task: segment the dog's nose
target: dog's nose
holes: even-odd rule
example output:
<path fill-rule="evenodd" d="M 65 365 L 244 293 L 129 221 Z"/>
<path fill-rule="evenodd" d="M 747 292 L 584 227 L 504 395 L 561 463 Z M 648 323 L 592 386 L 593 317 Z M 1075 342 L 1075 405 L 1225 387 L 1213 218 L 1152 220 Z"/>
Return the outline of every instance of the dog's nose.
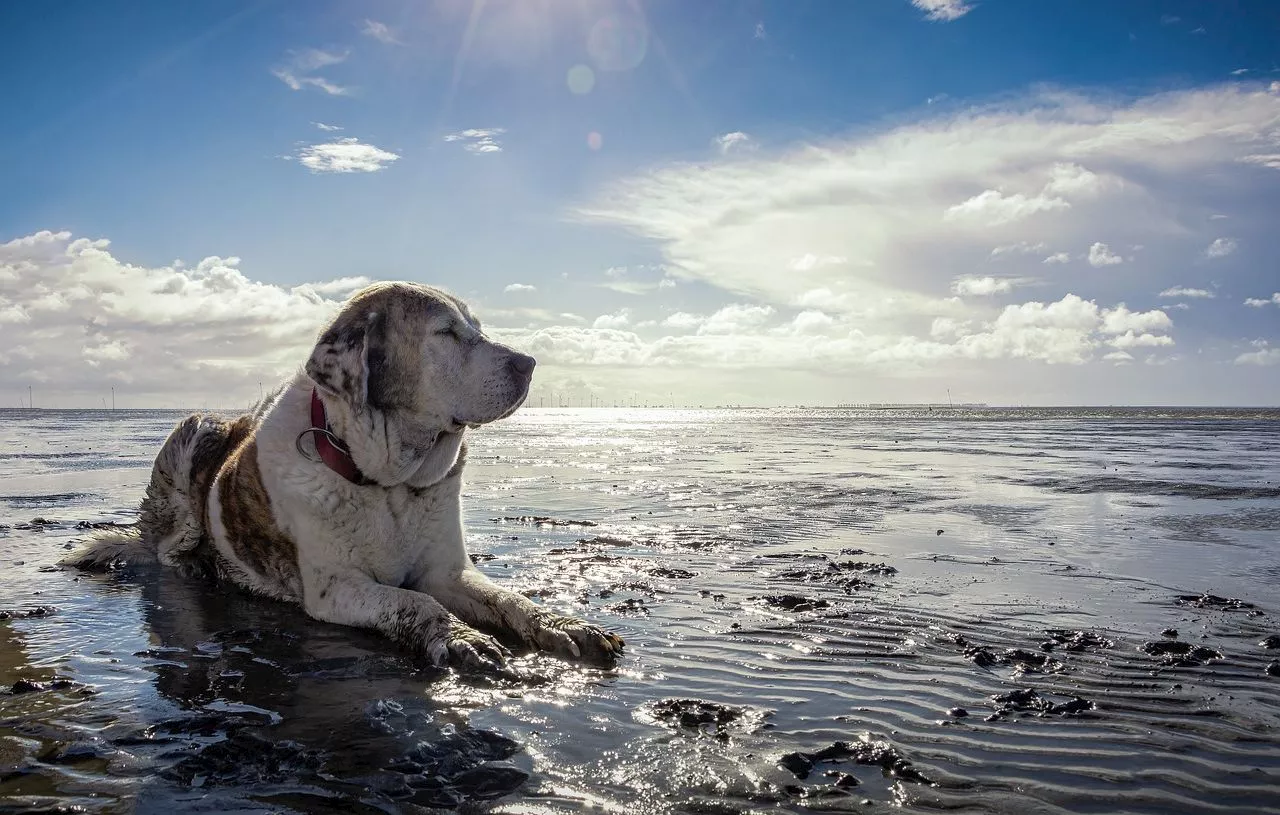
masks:
<path fill-rule="evenodd" d="M 514 371 L 523 376 L 530 376 L 535 368 L 536 360 L 531 356 L 516 353 L 511 356 L 508 363 Z"/>

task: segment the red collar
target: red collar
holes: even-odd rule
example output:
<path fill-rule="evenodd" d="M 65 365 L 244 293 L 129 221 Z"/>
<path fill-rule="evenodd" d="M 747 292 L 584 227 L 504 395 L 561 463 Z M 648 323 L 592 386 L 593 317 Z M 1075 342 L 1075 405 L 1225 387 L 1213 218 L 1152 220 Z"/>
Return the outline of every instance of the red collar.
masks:
<path fill-rule="evenodd" d="M 350 482 L 360 485 L 370 483 L 360 471 L 342 441 L 335 436 L 329 429 L 324 405 L 318 396 L 317 391 L 313 388 L 311 400 L 311 419 L 316 449 L 324 464 Z"/>

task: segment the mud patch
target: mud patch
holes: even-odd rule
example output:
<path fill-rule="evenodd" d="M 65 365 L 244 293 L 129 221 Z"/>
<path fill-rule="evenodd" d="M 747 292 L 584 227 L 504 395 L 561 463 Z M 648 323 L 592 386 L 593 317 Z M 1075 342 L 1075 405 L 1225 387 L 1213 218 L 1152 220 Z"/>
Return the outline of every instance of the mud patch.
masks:
<path fill-rule="evenodd" d="M 1042 650 L 1051 651 L 1059 648 L 1064 651 L 1077 652 L 1099 649 L 1106 649 L 1114 646 L 1114 641 L 1092 632 L 1066 629 L 1050 629 L 1045 632 L 1049 638 L 1040 644 Z"/>
<path fill-rule="evenodd" d="M 1255 610 L 1254 604 L 1235 598 L 1227 598 L 1207 593 L 1199 595 L 1180 595 L 1175 598 L 1177 604 L 1196 608 L 1229 611 L 1246 611 Z"/>
<path fill-rule="evenodd" d="M 95 694 L 96 690 L 89 686 L 64 677 L 56 677 L 50 680 L 38 680 L 26 678 L 21 678 L 14 682 L 7 692 L 14 696 L 33 693 L 42 693 L 52 691 L 75 691 L 86 696 Z"/>
<path fill-rule="evenodd" d="M 548 516 L 525 515 L 523 516 L 506 516 L 490 520 L 494 522 L 516 523 L 527 524 L 542 527 L 593 527 L 598 526 L 597 522 L 585 520 L 559 519 Z"/>
<path fill-rule="evenodd" d="M 649 570 L 648 573 L 653 576 L 670 579 L 690 579 L 696 577 L 697 573 L 685 569 L 670 567 L 658 567 Z"/>
<path fill-rule="evenodd" d="M 994 695 L 989 698 L 995 705 L 995 712 L 987 717 L 987 721 L 994 721 L 1018 713 L 1043 717 L 1053 716 L 1066 717 L 1075 717 L 1096 709 L 1096 703 L 1077 696 L 1061 702 L 1042 695 L 1036 689 L 1020 688 L 1007 693 Z"/>
<path fill-rule="evenodd" d="M 0 620 L 19 619 L 38 618 L 50 616 L 57 613 L 58 609 L 53 606 L 36 606 L 25 609 L 0 609 Z"/>
<path fill-rule="evenodd" d="M 1007 648 L 1000 651 L 993 650 L 988 646 L 967 646 L 963 652 L 964 657 L 980 667 L 989 668 L 1000 666 L 1012 666 L 1014 678 L 1027 673 L 1040 673 L 1049 674 L 1063 672 L 1066 666 L 1060 661 L 1043 652 L 1038 652 L 1017 648 Z"/>
<path fill-rule="evenodd" d="M 754 731 L 760 727 L 772 711 L 688 698 L 669 698 L 645 706 L 638 712 L 641 719 L 714 738 L 720 741 L 729 741 L 733 732 Z"/>
<path fill-rule="evenodd" d="M 1199 667 L 1224 657 L 1221 652 L 1211 648 L 1177 640 L 1146 641 L 1140 649 L 1150 655 L 1160 657 L 1163 665 L 1167 667 Z"/>
<path fill-rule="evenodd" d="M 190 787 L 234 785 L 239 786 L 263 782 L 306 781 L 313 779 L 322 763 L 320 754 L 288 741 L 274 742 L 250 732 L 235 732 L 225 739 L 205 747 L 161 772 L 162 777 Z"/>
<path fill-rule="evenodd" d="M 828 600 L 792 594 L 754 596 L 748 599 L 754 602 L 784 611 L 797 613 L 829 608 L 831 604 Z"/>
<path fill-rule="evenodd" d="M 848 593 L 876 585 L 864 579 L 863 575 L 890 576 L 897 574 L 897 568 L 885 563 L 877 563 L 866 561 L 836 561 L 827 559 L 825 555 L 803 556 L 808 560 L 816 560 L 816 563 L 793 567 L 776 573 L 775 578 L 808 583 L 821 583 L 842 589 Z"/>
<path fill-rule="evenodd" d="M 522 749 L 518 742 L 497 732 L 471 728 L 432 742 L 421 742 L 396 765 L 405 775 L 405 784 L 413 790 L 411 801 L 426 806 L 448 807 L 455 806 L 468 798 L 487 800 L 505 795 L 518 789 L 529 777 L 528 773 L 506 761 Z"/>
<path fill-rule="evenodd" d="M 648 616 L 650 611 L 643 599 L 635 598 L 629 598 L 620 602 L 605 606 L 606 610 L 612 613 L 628 616 Z"/>
<path fill-rule="evenodd" d="M 887 741 L 868 739 L 859 742 L 836 742 L 815 752 L 804 752 L 798 751 L 784 754 L 778 761 L 779 765 L 788 770 L 800 780 L 807 779 L 819 764 L 846 762 L 858 765 L 880 767 L 885 776 L 925 784 L 933 783 Z"/>

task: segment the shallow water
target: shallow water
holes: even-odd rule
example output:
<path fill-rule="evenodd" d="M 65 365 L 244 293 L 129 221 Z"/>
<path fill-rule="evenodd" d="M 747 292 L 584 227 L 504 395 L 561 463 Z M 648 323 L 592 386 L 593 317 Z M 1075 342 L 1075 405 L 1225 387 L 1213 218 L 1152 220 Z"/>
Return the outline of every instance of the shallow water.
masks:
<path fill-rule="evenodd" d="M 1267 670 L 1279 660 L 1280 552 L 1280 419 L 1278 411 L 995 410 L 527 411 L 473 435 L 466 493 L 471 548 L 485 572 L 555 608 L 604 623 L 627 638 L 627 657 L 610 673 L 533 656 L 518 660 L 522 680 L 445 675 L 412 663 L 372 634 L 312 622 L 295 609 L 148 570 L 90 577 L 51 566 L 85 532 L 75 522 L 131 521 L 155 452 L 179 414 L 165 412 L 0 411 L 0 565 L 0 689 L 0 743 L 0 810 L 410 812 L 436 807 L 502 811 L 736 812 L 754 810 L 1053 812 L 1273 812 L 1280 808 L 1280 681 Z"/>

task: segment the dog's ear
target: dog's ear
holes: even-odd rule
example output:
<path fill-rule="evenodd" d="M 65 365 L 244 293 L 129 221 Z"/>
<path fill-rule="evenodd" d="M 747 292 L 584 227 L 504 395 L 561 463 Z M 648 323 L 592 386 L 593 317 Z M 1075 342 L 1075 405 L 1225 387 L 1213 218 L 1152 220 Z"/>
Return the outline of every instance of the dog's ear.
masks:
<path fill-rule="evenodd" d="M 344 397 L 358 408 L 370 404 L 371 396 L 378 394 L 386 363 L 385 317 L 377 311 L 338 320 L 322 334 L 305 366 L 305 372 L 317 387 L 329 394 Z"/>

